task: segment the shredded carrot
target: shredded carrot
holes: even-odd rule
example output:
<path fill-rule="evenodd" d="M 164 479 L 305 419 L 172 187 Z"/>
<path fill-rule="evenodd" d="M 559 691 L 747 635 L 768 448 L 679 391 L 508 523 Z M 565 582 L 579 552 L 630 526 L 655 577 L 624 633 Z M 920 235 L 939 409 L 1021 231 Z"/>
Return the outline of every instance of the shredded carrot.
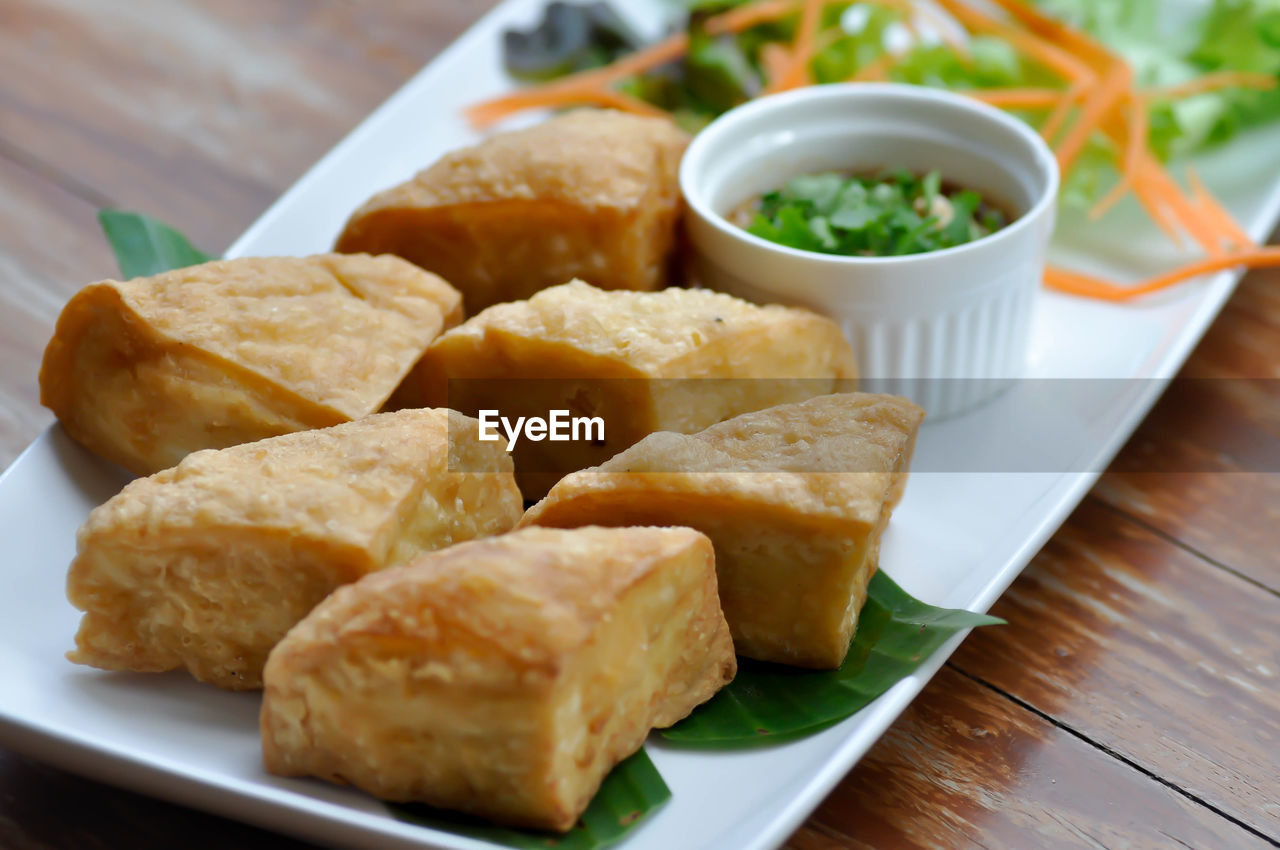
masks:
<path fill-rule="evenodd" d="M 1045 281 L 1050 288 L 1073 294 L 1114 301 L 1122 301 L 1161 290 L 1201 275 L 1238 267 L 1257 268 L 1280 266 L 1280 245 L 1250 249 L 1202 259 L 1129 286 L 1120 285 L 1074 272 L 1051 268 L 1046 270 Z"/>
<path fill-rule="evenodd" d="M 569 84 L 575 77 L 599 85 L 607 85 L 655 68 L 680 58 L 687 52 L 689 45 L 688 33 L 677 33 L 640 50 L 623 57 L 604 67 L 590 70 L 562 79 Z"/>
<path fill-rule="evenodd" d="M 1176 218 L 1172 214 L 1159 196 L 1148 183 L 1138 182 L 1131 186 L 1136 197 L 1151 218 L 1176 247 L 1183 247 L 1184 240 Z"/>
<path fill-rule="evenodd" d="M 1137 178 L 1143 154 L 1147 150 L 1149 131 L 1147 108 L 1145 102 L 1131 92 L 1127 102 L 1126 114 L 1128 118 L 1124 154 L 1121 164 L 1121 175 L 1115 186 L 1095 204 L 1089 212 L 1089 219 L 1098 219 L 1125 195 L 1132 187 Z"/>
<path fill-rule="evenodd" d="M 1070 86 L 1050 112 L 1040 130 L 1040 135 L 1048 141 L 1052 140 L 1069 117 L 1071 107 L 1095 85 L 1098 76 L 1089 65 L 1069 53 L 1029 32 L 1013 28 L 969 6 L 962 0 L 936 0 L 939 4 L 972 31 L 990 34 L 1002 39 L 1018 50 L 1071 82 Z"/>
<path fill-rule="evenodd" d="M 964 93 L 973 98 L 997 107 L 1010 108 L 1042 109 L 1056 106 L 1064 96 L 1064 91 L 1053 89 L 1013 88 L 965 91 Z"/>
<path fill-rule="evenodd" d="M 1166 189 L 1163 193 L 1152 181 L 1142 179 L 1141 167 L 1137 174 L 1130 182 L 1130 187 L 1138 200 L 1151 218 L 1165 233 L 1174 245 L 1180 247 L 1184 244 L 1183 234 L 1178 217 L 1169 206 Z M 1126 131 L 1113 112 L 1103 124 L 1104 133 L 1118 146 L 1127 148 Z M 1172 188 L 1176 194 L 1181 192 L 1174 183 Z"/>
<path fill-rule="evenodd" d="M 957 37 L 951 30 L 951 23 L 932 6 L 911 4 L 916 12 L 923 20 L 932 24 L 935 31 L 941 41 L 953 50 L 964 64 L 971 63 L 973 58 L 968 45 L 963 39 Z"/>
<path fill-rule="evenodd" d="M 804 86 L 810 82 L 809 66 L 814 56 L 815 42 L 821 19 L 821 13 L 825 5 L 825 0 L 805 0 L 802 9 L 795 42 L 790 59 L 791 64 L 787 71 L 768 84 L 765 93 L 774 93 Z"/>
<path fill-rule="evenodd" d="M 1101 129 L 1121 144 L 1120 181 L 1095 209 L 1096 215 L 1131 188 L 1157 223 L 1178 242 L 1178 229 L 1185 230 L 1211 257 L 1203 263 L 1222 262 L 1225 244 L 1238 246 L 1243 232 L 1206 191 L 1198 192 L 1196 201 L 1190 200 L 1149 150 L 1146 106 L 1150 93 L 1140 96 L 1134 93 L 1131 69 L 1097 41 L 1020 0 L 992 0 L 1034 34 L 1065 48 L 1102 74 L 1097 84 L 1086 92 L 1078 117 L 1056 149 L 1060 167 L 1065 174 L 1094 131 Z M 1271 87 L 1277 82 L 1266 75 L 1208 75 L 1181 87 L 1159 90 L 1162 95 L 1183 96 L 1223 85 L 1242 84 Z M 1085 288 L 1098 297 L 1128 298 L 1141 293 L 1095 280 L 1083 287 L 1080 276 L 1067 280 L 1078 292 Z M 1169 285 L 1163 281 L 1186 271 L 1178 270 L 1140 285 L 1140 292 Z M 1064 98 L 1050 119 L 1058 125 L 1066 120 L 1071 100 Z M 1121 103 L 1127 104 L 1127 123 L 1118 130 L 1111 119 Z M 1047 121 L 1041 132 L 1050 138 L 1058 129 Z M 949 8 L 957 5 L 959 0 L 938 0 Z"/>
<path fill-rule="evenodd" d="M 815 57 L 821 53 L 841 39 L 846 35 L 840 27 L 832 27 L 820 33 L 815 40 L 814 53 Z"/>
<path fill-rule="evenodd" d="M 899 57 L 891 52 L 887 51 L 860 68 L 849 78 L 849 82 L 883 81 L 888 79 L 888 73 L 898 61 Z"/>
<path fill-rule="evenodd" d="M 1129 118 L 1127 142 L 1122 163 L 1122 172 L 1131 183 L 1137 173 L 1142 159 L 1149 149 L 1149 117 L 1145 103 L 1139 98 L 1130 93 L 1127 112 Z"/>
<path fill-rule="evenodd" d="M 1129 109 L 1125 110 L 1126 121 L 1123 129 L 1125 157 L 1116 164 L 1120 166 L 1120 177 L 1116 179 L 1116 184 L 1089 209 L 1089 219 L 1093 220 L 1100 219 L 1105 212 L 1118 203 L 1134 185 L 1134 179 L 1137 174 L 1137 160 L 1130 160 L 1134 145 L 1143 145 L 1147 142 L 1146 119 L 1146 108 L 1142 108 L 1140 117 L 1133 108 L 1133 100 L 1130 96 L 1128 102 Z M 1106 133 L 1119 143 L 1121 131 L 1114 123 L 1108 123 L 1104 129 Z M 1137 122 L 1142 122 L 1143 126 L 1142 132 L 1138 132 Z"/>
<path fill-rule="evenodd" d="M 767 23 L 771 23 L 799 10 L 801 4 L 796 0 L 760 0 L 739 6 L 707 19 L 704 26 L 707 33 L 713 35 L 723 35 L 737 33 Z"/>
<path fill-rule="evenodd" d="M 1096 76 L 1088 65 L 1077 58 L 1031 33 L 1011 27 L 971 7 L 962 0 L 936 0 L 942 7 L 971 31 L 993 35 L 1006 41 L 1016 49 L 1034 59 L 1064 78 L 1077 82 L 1088 82 Z"/>
<path fill-rule="evenodd" d="M 1258 72 L 1234 71 L 1220 71 L 1206 74 L 1183 83 L 1175 85 L 1147 89 L 1142 92 L 1143 98 L 1149 101 L 1160 101 L 1178 99 L 1229 87 L 1248 88 L 1266 90 L 1275 88 L 1280 82 L 1276 76 Z"/>
<path fill-rule="evenodd" d="M 1121 175 L 1114 185 L 1090 208 L 1087 214 L 1088 219 L 1092 221 L 1100 218 L 1125 196 L 1131 189 L 1130 181 L 1126 175 Z"/>
<path fill-rule="evenodd" d="M 913 18 L 908 13 L 901 21 L 902 26 L 906 29 L 913 45 L 918 45 L 922 43 L 922 36 L 920 31 Z"/>
<path fill-rule="evenodd" d="M 1088 89 L 1088 85 L 1081 83 L 1074 83 L 1065 93 L 1041 126 L 1040 135 L 1047 142 L 1052 143 L 1053 138 L 1057 135 L 1068 119 L 1072 108 L 1086 93 Z"/>
<path fill-rule="evenodd" d="M 531 102 L 514 110 L 504 109 L 500 112 L 490 112 L 477 109 L 467 113 L 474 127 L 480 128 L 497 121 L 516 111 L 538 107 L 555 108 L 578 106 L 594 106 L 614 109 L 640 115 L 670 117 L 666 111 L 642 100 L 610 88 L 576 87 L 555 93 L 554 100 L 548 98 L 537 103 Z"/>
<path fill-rule="evenodd" d="M 760 57 L 762 67 L 764 74 L 766 85 L 778 80 L 790 67 L 790 52 L 783 46 L 776 42 L 769 42 L 762 47 Z"/>
<path fill-rule="evenodd" d="M 1149 152 L 1143 150 L 1136 178 L 1144 182 L 1160 195 L 1183 228 L 1211 256 L 1221 255 L 1224 251 L 1223 243 L 1231 241 L 1221 230 L 1208 220 L 1183 192 L 1181 188 L 1163 166 Z"/>
<path fill-rule="evenodd" d="M 1071 54 L 1050 43 L 1044 41 L 1031 34 L 1007 28 L 1000 28 L 994 34 L 1008 41 L 1016 48 L 1063 77 L 1079 84 L 1093 83 L 1097 76 L 1087 63 L 1082 62 Z"/>
<path fill-rule="evenodd" d="M 991 0 L 998 6 L 1007 12 L 1029 30 L 1039 36 L 1065 48 L 1077 56 L 1084 57 L 1092 64 L 1104 66 L 1115 59 L 1107 47 L 1084 33 L 1044 13 L 1024 0 Z"/>
<path fill-rule="evenodd" d="M 1191 190 L 1193 200 L 1205 218 L 1222 233 L 1233 247 L 1238 249 L 1256 247 L 1257 243 L 1249 235 L 1207 189 L 1194 168 L 1188 166 L 1187 171 L 1188 182 Z"/>
<path fill-rule="evenodd" d="M 1112 300 L 1119 300 L 1118 294 L 1124 292 L 1124 287 L 1097 278 L 1050 266 L 1045 268 L 1043 275 L 1044 284 L 1050 289 L 1074 295 Z"/>
<path fill-rule="evenodd" d="M 900 12 L 904 17 L 903 23 L 913 35 L 917 43 L 922 43 L 921 34 L 914 21 L 914 17 L 918 17 L 923 21 L 932 25 L 936 34 L 940 40 L 954 51 L 962 62 L 967 63 L 972 60 L 972 55 L 967 44 L 952 32 L 953 23 L 931 6 L 917 3 L 912 0 L 866 0 L 867 3 Z"/>
<path fill-rule="evenodd" d="M 1174 235 L 1181 229 L 1191 236 L 1212 258 L 1225 254 L 1224 244 L 1228 246 L 1237 245 L 1242 232 L 1237 226 L 1225 227 L 1215 213 L 1192 201 L 1145 145 L 1136 148 L 1126 143 L 1126 148 L 1133 160 L 1125 173 L 1131 188 L 1153 219 L 1179 245 L 1182 241 Z M 1118 140 L 1121 133 L 1114 122 L 1110 122 L 1104 128 L 1108 135 Z M 1229 215 L 1221 210 L 1221 215 L 1229 219 Z"/>
<path fill-rule="evenodd" d="M 1096 88 L 1087 95 L 1081 107 L 1081 114 L 1057 146 L 1055 151 L 1060 171 L 1065 174 L 1084 147 L 1092 133 L 1101 126 L 1108 114 L 1126 95 L 1131 88 L 1132 74 L 1129 66 L 1119 61 L 1113 61 Z"/>
<path fill-rule="evenodd" d="M 601 89 L 583 93 L 590 98 L 586 103 L 597 106 L 610 108 L 639 115 L 662 117 L 669 117 L 669 113 L 662 109 L 641 99 L 613 89 Z"/>
<path fill-rule="evenodd" d="M 603 96 L 598 93 L 619 81 L 675 60 L 688 51 L 689 39 L 687 33 L 678 33 L 603 67 L 575 73 L 547 84 L 518 90 L 510 94 L 475 104 L 465 112 L 473 126 L 480 128 L 491 124 L 511 114 L 533 108 L 550 108 L 598 101 Z"/>

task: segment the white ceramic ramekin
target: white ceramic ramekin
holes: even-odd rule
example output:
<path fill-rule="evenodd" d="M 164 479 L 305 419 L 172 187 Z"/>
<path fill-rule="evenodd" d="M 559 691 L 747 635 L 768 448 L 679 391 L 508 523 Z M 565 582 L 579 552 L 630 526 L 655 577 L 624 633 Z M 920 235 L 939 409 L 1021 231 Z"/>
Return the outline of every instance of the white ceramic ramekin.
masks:
<path fill-rule="evenodd" d="M 1058 176 L 1055 159 L 1040 137 L 1022 122 L 982 103 L 940 90 L 905 85 L 857 83 L 815 86 L 750 102 L 723 115 L 696 136 L 681 162 L 680 183 L 688 206 L 687 227 L 693 251 L 690 272 L 697 283 L 758 302 L 800 304 L 837 319 L 855 348 L 865 389 L 903 394 L 920 403 L 932 418 L 952 415 L 986 400 L 1023 372 L 1029 338 L 1029 327 L 1054 221 Z M 935 252 L 897 257 L 841 257 L 788 248 L 754 236 L 727 221 L 724 215 L 741 203 L 804 173 L 888 168 L 902 167 L 920 174 L 937 168 L 946 179 L 991 197 L 1018 216 L 1010 225 L 978 241 Z"/>

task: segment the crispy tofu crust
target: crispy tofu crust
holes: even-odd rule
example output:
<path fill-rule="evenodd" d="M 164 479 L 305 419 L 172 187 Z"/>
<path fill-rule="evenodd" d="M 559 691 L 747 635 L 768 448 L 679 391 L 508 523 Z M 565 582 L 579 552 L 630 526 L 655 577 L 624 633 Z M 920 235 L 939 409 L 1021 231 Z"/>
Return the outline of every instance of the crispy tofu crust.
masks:
<path fill-rule="evenodd" d="M 578 276 L 604 289 L 650 290 L 664 285 L 680 207 L 676 170 L 689 138 L 667 119 L 635 116 L 614 111 L 583 109 L 555 117 L 531 128 L 498 134 L 479 144 L 449 154 L 407 182 L 376 195 L 354 213 L 336 243 L 337 252 L 393 253 L 445 277 L 463 292 L 468 312 L 472 313 L 496 303 L 524 298 L 543 288 Z"/>
<path fill-rule="evenodd" d="M 133 482 L 91 514 L 77 535 L 78 553 L 69 570 L 67 590 L 71 603 L 84 612 L 70 660 L 108 670 L 155 672 L 185 668 L 198 679 L 231 689 L 258 688 L 267 654 L 284 633 L 336 587 L 428 551 L 512 528 L 523 504 L 511 473 L 511 460 L 499 447 L 474 440 L 474 421 L 445 410 L 408 410 L 376 415 L 327 429 L 296 433 L 230 448 L 195 452 L 173 468 Z M 475 473 L 450 472 L 450 461 Z"/>
<path fill-rule="evenodd" d="M 341 588 L 290 631 L 269 657 L 261 719 L 265 767 L 272 773 L 350 783 L 386 800 L 421 802 L 464 811 L 517 826 L 564 831 L 572 827 L 613 765 L 640 748 L 651 728 L 672 725 L 734 677 L 737 663 L 717 597 L 711 544 L 703 535 L 686 528 L 584 528 L 571 531 L 533 529 L 455 546 Z"/>
<path fill-rule="evenodd" d="M 393 256 L 323 255 L 303 258 L 248 258 L 213 262 L 125 282 L 110 280 L 92 284 L 78 292 L 62 311 L 40 369 L 41 401 L 54 412 L 70 435 L 96 453 L 142 475 L 170 467 L 194 450 L 229 446 L 296 431 L 341 423 L 379 410 L 414 367 L 429 342 L 462 318 L 460 294 L 441 279 Z M 419 400 L 414 379 L 396 398 L 407 405 Z"/>
<path fill-rule="evenodd" d="M 482 409 L 497 409 L 505 416 L 547 416 L 549 409 L 564 409 L 605 420 L 603 442 L 519 442 L 515 449 L 517 475 L 527 498 L 539 498 L 563 473 L 601 463 L 651 432 L 663 430 L 691 433 L 738 414 L 851 388 L 856 372 L 852 349 L 835 322 L 803 309 L 758 305 L 711 290 L 672 288 L 652 293 L 603 291 L 578 280 L 539 292 L 528 300 L 493 306 L 443 335 L 430 346 L 420 363 L 426 400 L 476 415 Z"/>
<path fill-rule="evenodd" d="M 721 599 L 738 654 L 763 660 L 817 668 L 837 668 L 845 658 L 871 576 L 877 568 L 880 536 L 902 494 L 923 410 L 894 395 L 837 394 L 742 415 L 692 435 L 655 433 L 598 467 L 569 474 L 523 516 L 520 526 L 574 527 L 580 525 L 678 525 L 695 527 L 709 536 L 715 544 Z"/>

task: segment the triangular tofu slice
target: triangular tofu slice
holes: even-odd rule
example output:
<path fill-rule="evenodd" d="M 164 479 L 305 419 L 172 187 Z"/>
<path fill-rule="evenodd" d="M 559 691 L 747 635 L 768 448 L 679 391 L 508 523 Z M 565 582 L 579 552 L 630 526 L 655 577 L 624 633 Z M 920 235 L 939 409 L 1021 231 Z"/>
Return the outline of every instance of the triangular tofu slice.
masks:
<path fill-rule="evenodd" d="M 497 134 L 476 145 L 452 152 L 407 182 L 377 194 L 353 214 L 337 242 L 337 252 L 393 253 L 446 278 L 462 291 L 469 314 L 494 304 L 528 297 L 539 290 L 579 276 L 605 289 L 651 290 L 665 285 L 669 260 L 674 248 L 680 204 L 677 170 L 689 137 L 666 118 L 638 116 L 609 110 L 579 109 L 549 119 L 531 127 Z"/>
<path fill-rule="evenodd" d="M 461 321 L 461 295 L 441 279 L 395 257 L 321 255 L 301 258 L 246 258 L 212 262 L 124 282 L 109 280 L 85 286 L 63 308 L 40 370 L 41 398 L 72 437 L 102 456 L 142 475 L 170 467 L 194 450 L 229 446 L 296 431 L 339 424 L 380 410 L 408 375 L 429 343 L 442 331 Z M 409 406 L 421 399 L 408 393 L 399 399 Z"/>
<path fill-rule="evenodd" d="M 538 528 L 458 545 L 342 588 L 293 629 L 272 653 L 267 664 L 261 722 L 264 759 L 269 772 L 289 776 L 314 776 L 354 785 L 382 798 L 456 809 L 522 827 L 566 831 L 572 827 L 614 765 L 640 748 L 651 728 L 673 725 L 733 678 L 736 668 L 733 646 L 717 599 L 712 547 L 706 537 L 688 528 L 583 528 L 570 531 Z"/>
<path fill-rule="evenodd" d="M 722 603 L 738 654 L 762 660 L 818 668 L 839 667 L 847 653 L 870 578 L 877 567 L 880 536 L 903 491 L 922 410 L 903 398 L 854 392 L 832 395 L 739 416 L 690 436 L 657 432 L 600 466 L 568 475 L 524 515 L 520 525 L 571 527 L 582 525 L 683 525 L 705 532 L 714 542 Z"/>
<path fill-rule="evenodd" d="M 133 482 L 91 514 L 77 536 L 78 551 L 66 583 L 71 603 L 85 612 L 70 660 L 104 669 L 149 672 L 186 668 L 197 678 L 230 689 L 258 688 L 267 654 L 280 638 L 334 588 L 372 572 L 453 543 L 510 530 L 524 506 L 511 473 L 511 461 L 498 446 L 473 440 L 474 423 L 453 411 L 424 409 L 376 415 L 331 428 L 297 433 L 224 449 L 195 452 L 175 467 Z"/>
<path fill-rule="evenodd" d="M 575 417 L 600 419 L 603 439 L 558 441 L 522 439 L 515 444 L 516 471 L 527 498 L 539 498 L 562 475 L 603 461 L 656 430 L 691 433 L 741 413 L 831 393 L 857 376 L 852 349 L 836 322 L 806 310 L 773 305 L 761 306 L 711 290 L 673 288 L 651 293 L 600 290 L 578 280 L 539 292 L 529 300 L 493 306 L 441 336 L 429 348 L 421 363 L 427 401 L 475 416 L 492 409 L 514 422 L 518 417 L 548 417 L 553 410 L 565 410 Z"/>

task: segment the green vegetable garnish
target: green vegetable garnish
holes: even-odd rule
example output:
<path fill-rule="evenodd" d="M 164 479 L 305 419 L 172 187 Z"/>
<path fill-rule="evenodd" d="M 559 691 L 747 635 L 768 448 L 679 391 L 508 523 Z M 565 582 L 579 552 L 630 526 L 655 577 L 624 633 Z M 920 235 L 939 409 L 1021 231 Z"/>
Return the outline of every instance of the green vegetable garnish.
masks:
<path fill-rule="evenodd" d="M 114 209 L 101 209 L 98 215 L 101 227 L 116 256 L 122 276 L 126 279 L 157 274 L 174 269 L 207 262 L 216 258 L 192 246 L 184 235 L 157 220 L 139 213 Z"/>
<path fill-rule="evenodd" d="M 920 667 L 937 648 L 962 629 L 1004 623 L 998 618 L 961 610 L 934 607 L 913 598 L 882 572 L 875 573 L 868 587 L 868 598 L 858 618 L 856 634 L 845 662 L 837 670 L 810 670 L 741 659 L 736 679 L 682 721 L 659 734 L 681 746 L 730 749 L 789 740 L 815 732 L 856 713 Z"/>
<path fill-rule="evenodd" d="M 1211 72 L 1239 71 L 1280 77 L 1280 0 L 1214 0 L 1201 4 L 1172 4 L 1154 0 L 1029 0 L 1045 11 L 1089 33 L 1130 64 L 1138 88 L 1175 85 Z M 1064 80 L 997 35 L 969 33 L 963 52 L 937 35 L 915 38 L 902 50 L 904 36 L 923 16 L 882 5 L 850 2 L 824 3 L 809 74 L 814 83 L 842 83 L 882 59 L 897 42 L 886 79 L 965 92 L 977 89 L 1061 88 Z M 620 82 L 618 90 L 667 111 L 685 128 L 694 133 L 726 110 L 759 94 L 768 83 L 764 59 L 767 48 L 792 48 L 800 11 L 731 33 L 707 32 L 707 20 L 748 0 L 679 0 L 687 15 L 673 23 L 687 31 L 691 44 L 683 57 Z M 509 72 L 522 79 L 548 79 L 607 62 L 640 45 L 620 17 L 598 2 L 576 3 L 552 2 L 541 23 L 527 32 L 508 32 L 503 48 Z M 1161 162 L 1222 143 L 1252 126 L 1280 120 L 1280 87 L 1231 86 L 1173 100 L 1148 102 L 1148 145 Z M 1090 207 L 1118 181 L 1117 149 L 1103 134 L 1095 133 L 1064 176 L 1060 197 L 1067 206 Z M 824 245 L 840 235 L 820 223 L 806 241 Z M 1035 127 L 1046 118 L 1047 110 L 1013 110 Z M 785 229 L 795 231 L 795 216 L 789 214 Z"/>
<path fill-rule="evenodd" d="M 921 177 L 900 169 L 875 177 L 845 176 L 834 172 L 793 177 L 782 189 L 763 195 L 745 228 L 753 235 L 794 248 L 828 254 L 871 257 L 925 253 L 959 245 L 984 237 L 1008 224 L 1005 213 L 970 189 L 946 190 L 939 172 L 933 170 Z"/>
<path fill-rule="evenodd" d="M 397 820 L 522 850 L 553 848 L 557 850 L 598 850 L 612 845 L 629 835 L 645 819 L 670 798 L 671 793 L 645 751 L 641 749 L 617 765 L 604 780 L 599 790 L 577 825 L 564 835 L 504 827 L 462 814 L 434 809 L 418 804 L 387 803 L 390 812 Z"/>

